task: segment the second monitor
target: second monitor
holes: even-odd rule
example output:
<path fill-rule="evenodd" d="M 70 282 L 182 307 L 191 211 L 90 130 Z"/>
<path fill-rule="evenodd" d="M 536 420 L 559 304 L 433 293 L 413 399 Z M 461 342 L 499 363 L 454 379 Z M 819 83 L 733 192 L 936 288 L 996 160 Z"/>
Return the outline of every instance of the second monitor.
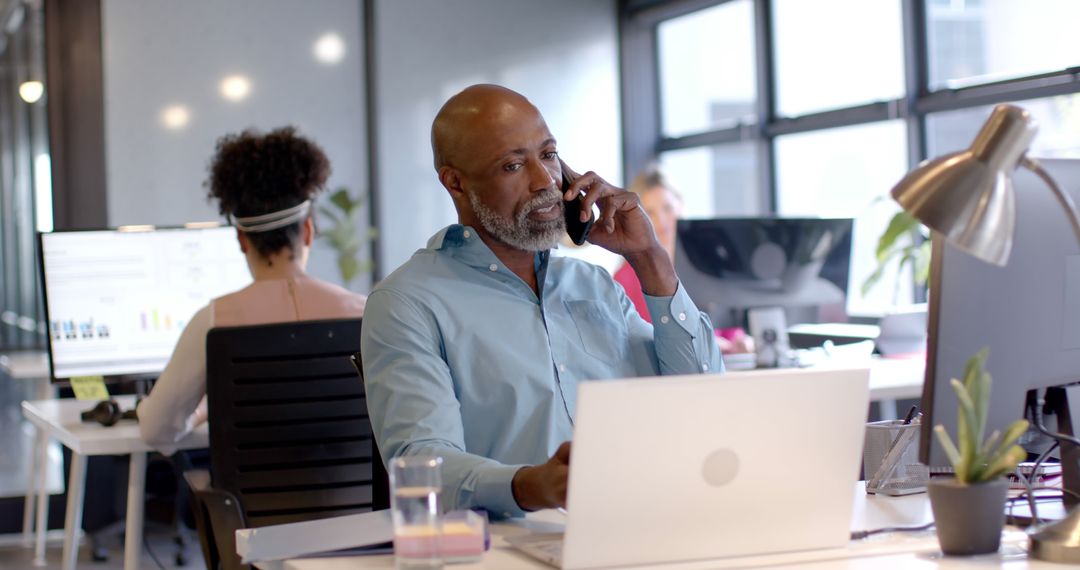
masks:
<path fill-rule="evenodd" d="M 679 221 L 675 259 L 676 270 L 687 292 L 701 309 L 707 312 L 716 327 L 744 326 L 746 310 L 779 307 L 784 309 L 789 323 L 816 322 L 822 319 L 843 320 L 850 269 L 852 219 L 788 218 L 722 218 Z"/>

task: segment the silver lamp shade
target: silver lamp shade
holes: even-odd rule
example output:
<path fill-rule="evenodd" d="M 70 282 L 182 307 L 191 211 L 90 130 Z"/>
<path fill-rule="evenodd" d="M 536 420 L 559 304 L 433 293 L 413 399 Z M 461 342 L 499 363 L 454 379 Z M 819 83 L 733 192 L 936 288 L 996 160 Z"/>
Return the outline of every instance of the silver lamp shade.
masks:
<path fill-rule="evenodd" d="M 1038 129 L 1027 111 L 1011 105 L 999 105 L 993 111 L 968 150 L 925 161 L 905 176 L 891 191 L 892 196 L 909 213 L 931 229 L 944 235 L 950 242 L 974 256 L 1000 266 L 1005 266 L 1010 253 L 1015 219 L 1015 199 L 1011 178 Z"/>

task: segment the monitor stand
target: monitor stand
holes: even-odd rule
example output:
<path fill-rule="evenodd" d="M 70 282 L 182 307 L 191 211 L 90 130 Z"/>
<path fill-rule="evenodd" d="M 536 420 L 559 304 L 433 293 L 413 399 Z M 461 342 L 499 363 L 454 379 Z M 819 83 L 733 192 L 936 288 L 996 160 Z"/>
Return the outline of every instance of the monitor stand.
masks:
<path fill-rule="evenodd" d="M 1080 383 L 1066 386 L 1047 388 L 1044 412 L 1056 414 L 1057 418 L 1057 429 L 1061 434 L 1074 437 L 1080 432 L 1080 400 Z M 1060 455 L 1062 467 L 1062 474 L 1061 481 L 1064 488 L 1075 493 L 1080 493 L 1080 447 L 1068 441 L 1060 440 Z M 1066 508 L 1070 508 L 1080 503 L 1076 496 L 1064 492 L 1062 496 Z"/>
<path fill-rule="evenodd" d="M 1032 412 L 1044 415 L 1055 415 L 1057 422 L 1056 431 L 1064 435 L 1075 437 L 1079 430 L 1076 423 L 1080 418 L 1080 384 L 1047 388 L 1045 402 L 1041 410 L 1035 404 L 1038 400 L 1037 390 L 1029 390 L 1025 407 L 1029 421 L 1034 422 L 1042 419 L 1032 417 Z M 1064 488 L 1080 494 L 1080 447 L 1068 441 L 1059 440 L 1059 452 L 1061 467 L 1060 485 Z M 1044 490 L 1043 500 L 1036 502 L 1038 522 L 1052 522 L 1064 519 L 1070 510 L 1080 502 L 1077 497 L 1065 492 L 1061 492 L 1061 500 L 1046 501 Z M 1007 523 L 1021 526 L 1027 526 L 1033 523 L 1033 514 L 1028 501 L 1015 501 L 1006 506 Z"/>

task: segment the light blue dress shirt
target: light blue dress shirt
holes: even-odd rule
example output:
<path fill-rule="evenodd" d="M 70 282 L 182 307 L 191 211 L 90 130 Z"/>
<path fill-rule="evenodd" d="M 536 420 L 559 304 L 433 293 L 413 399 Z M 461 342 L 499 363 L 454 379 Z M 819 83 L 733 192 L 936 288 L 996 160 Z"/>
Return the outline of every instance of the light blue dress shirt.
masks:
<path fill-rule="evenodd" d="M 625 293 L 603 268 L 575 259 L 537 254 L 539 298 L 524 281 L 508 270 L 469 226 L 453 225 L 439 232 L 407 262 L 376 286 L 368 298 L 363 321 L 362 352 L 368 406 L 375 437 L 386 460 L 398 455 L 437 454 L 443 457 L 443 500 L 445 509 L 484 507 L 495 515 L 518 516 L 523 514 L 512 495 L 511 481 L 518 468 L 546 462 L 562 442 L 571 440 L 578 383 L 586 380 L 723 371 L 723 365 L 709 318 L 697 310 L 680 283 L 674 297 L 645 297 L 655 327 L 642 320 Z"/>

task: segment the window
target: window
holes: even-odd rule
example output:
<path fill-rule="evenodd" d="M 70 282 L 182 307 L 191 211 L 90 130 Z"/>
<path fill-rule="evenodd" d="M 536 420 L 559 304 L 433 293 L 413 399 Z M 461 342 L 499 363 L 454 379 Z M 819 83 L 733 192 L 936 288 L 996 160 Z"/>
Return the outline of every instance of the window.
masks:
<path fill-rule="evenodd" d="M 1039 129 L 1028 153 L 1035 157 L 1080 158 L 1080 111 L 1080 93 L 1062 96 L 1014 102 L 1030 112 Z M 982 124 L 990 114 L 993 106 L 981 106 L 961 110 L 930 114 L 927 119 L 928 156 L 935 156 L 968 148 Z"/>
<path fill-rule="evenodd" d="M 751 0 L 738 0 L 662 22 L 658 27 L 657 36 L 664 136 L 672 137 L 754 121 L 756 93 L 755 83 L 753 6 Z"/>
<path fill-rule="evenodd" d="M 899 98 L 904 91 L 903 48 L 900 2 L 896 0 L 775 0 L 774 5 L 774 36 L 776 40 L 776 74 L 778 115 L 792 116 Z"/>
<path fill-rule="evenodd" d="M 684 216 L 688 218 L 703 218 L 723 216 L 749 216 L 763 214 L 766 210 L 761 207 L 758 189 L 757 172 L 758 165 L 754 145 L 750 143 L 734 143 L 705 147 L 699 147 L 665 152 L 660 155 L 661 168 L 684 199 Z"/>
<path fill-rule="evenodd" d="M 900 283 L 894 267 L 865 297 L 861 292 L 862 284 L 877 266 L 875 255 L 878 237 L 899 208 L 893 201 L 887 199 L 888 192 L 907 170 L 906 139 L 902 120 L 814 131 L 780 137 L 776 140 L 777 186 L 777 213 L 783 216 L 855 217 L 849 280 L 847 310 L 851 315 L 880 315 L 891 306 L 911 299 L 912 289 L 909 276 L 905 286 L 889 287 L 884 284 Z"/>
<path fill-rule="evenodd" d="M 1080 16 L 1080 3 L 1073 0 L 982 0 L 935 0 L 926 7 L 929 65 L 929 87 L 934 90 L 955 88 L 1066 69 L 1080 64 L 1080 35 L 1075 32 Z"/>

